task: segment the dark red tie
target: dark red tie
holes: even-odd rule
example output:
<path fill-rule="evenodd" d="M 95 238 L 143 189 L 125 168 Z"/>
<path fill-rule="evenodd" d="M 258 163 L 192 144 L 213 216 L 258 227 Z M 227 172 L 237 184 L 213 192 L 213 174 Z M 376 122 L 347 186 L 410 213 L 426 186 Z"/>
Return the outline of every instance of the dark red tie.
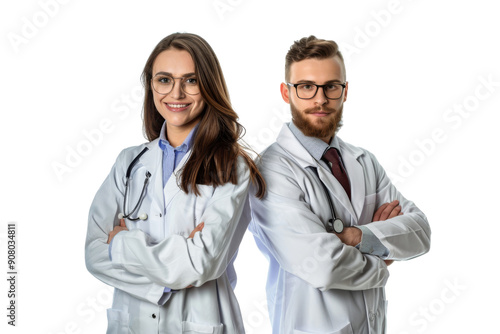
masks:
<path fill-rule="evenodd" d="M 323 158 L 324 159 L 331 163 L 331 170 L 333 174 L 343 187 L 350 200 L 351 198 L 351 193 L 349 180 L 345 169 L 341 161 L 338 151 L 334 148 L 330 148 L 324 153 Z"/>

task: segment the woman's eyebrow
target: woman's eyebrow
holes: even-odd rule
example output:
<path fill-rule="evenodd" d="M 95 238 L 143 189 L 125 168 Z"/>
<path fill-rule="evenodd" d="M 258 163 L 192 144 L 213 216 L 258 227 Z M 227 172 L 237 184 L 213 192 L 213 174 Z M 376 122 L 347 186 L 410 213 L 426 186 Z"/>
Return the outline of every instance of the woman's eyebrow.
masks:
<path fill-rule="evenodd" d="M 172 73 L 168 72 L 160 71 L 155 74 L 155 76 L 158 75 L 164 75 L 174 77 L 174 75 Z M 190 73 L 186 73 L 181 76 L 181 77 L 185 78 L 197 75 L 193 72 L 188 72 Z"/>

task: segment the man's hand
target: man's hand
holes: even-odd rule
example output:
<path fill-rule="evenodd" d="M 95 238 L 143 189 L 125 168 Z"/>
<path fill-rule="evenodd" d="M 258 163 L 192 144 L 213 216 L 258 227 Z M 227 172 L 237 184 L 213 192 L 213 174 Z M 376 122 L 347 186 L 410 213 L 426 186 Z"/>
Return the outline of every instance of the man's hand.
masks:
<path fill-rule="evenodd" d="M 379 221 L 383 221 L 403 214 L 401 211 L 401 207 L 398 200 L 394 200 L 393 202 L 389 203 L 385 203 L 380 206 L 375 213 L 373 217 L 372 222 Z M 354 247 L 360 243 L 362 239 L 362 231 L 355 227 L 346 227 L 343 232 L 336 236 L 345 244 Z M 393 260 L 384 260 L 387 266 L 391 265 L 393 262 Z"/>
<path fill-rule="evenodd" d="M 373 217 L 372 222 L 379 221 L 383 221 L 392 218 L 396 216 L 403 215 L 401 211 L 401 207 L 398 200 L 394 200 L 393 202 L 389 203 L 385 203 L 378 208 Z M 391 265 L 394 261 L 392 260 L 384 260 L 384 261 L 387 266 Z"/>
<path fill-rule="evenodd" d="M 398 200 L 394 200 L 393 202 L 389 203 L 385 203 L 380 206 L 375 213 L 373 217 L 372 222 L 379 221 L 384 221 L 393 217 L 404 214 L 401 211 L 401 207 Z"/>
<path fill-rule="evenodd" d="M 355 247 L 357 245 L 361 242 L 362 232 L 361 230 L 355 227 L 345 227 L 342 233 L 338 234 L 336 234 L 337 236 L 344 244 Z"/>
<path fill-rule="evenodd" d="M 113 230 L 110 233 L 108 237 L 107 243 L 109 244 L 117 233 L 124 230 L 128 230 L 128 228 L 126 226 L 124 218 L 120 219 L 120 224 L 119 226 L 115 226 Z"/>

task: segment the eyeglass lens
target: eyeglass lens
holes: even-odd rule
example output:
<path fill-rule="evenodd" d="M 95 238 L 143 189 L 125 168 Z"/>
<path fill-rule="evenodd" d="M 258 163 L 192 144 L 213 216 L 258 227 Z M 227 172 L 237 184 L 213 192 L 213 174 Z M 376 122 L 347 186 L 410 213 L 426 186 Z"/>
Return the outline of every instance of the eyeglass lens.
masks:
<path fill-rule="evenodd" d="M 306 99 L 311 98 L 315 96 L 319 87 L 313 84 L 299 84 L 296 89 L 297 89 L 297 93 L 298 97 Z M 343 90 L 343 86 L 339 84 L 331 84 L 323 86 L 323 90 L 326 97 L 330 99 L 337 99 L 341 97 Z"/>
<path fill-rule="evenodd" d="M 162 75 L 158 75 L 153 78 L 153 87 L 156 92 L 163 95 L 169 94 L 173 89 L 175 85 L 175 79 L 180 79 L 181 88 L 184 93 L 191 95 L 195 95 L 200 93 L 199 87 L 197 79 L 193 77 L 183 78 L 174 78 L 170 76 Z"/>

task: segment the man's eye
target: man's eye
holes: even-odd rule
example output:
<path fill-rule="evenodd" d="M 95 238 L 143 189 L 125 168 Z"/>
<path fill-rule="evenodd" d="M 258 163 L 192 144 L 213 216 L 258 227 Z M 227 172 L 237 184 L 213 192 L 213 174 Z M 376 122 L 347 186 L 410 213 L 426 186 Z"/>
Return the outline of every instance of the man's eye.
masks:
<path fill-rule="evenodd" d="M 304 85 L 300 85 L 299 88 L 303 90 L 312 90 L 314 86 L 313 85 L 305 84 Z"/>
<path fill-rule="evenodd" d="M 341 86 L 334 84 L 330 84 L 332 85 L 327 85 L 326 88 L 327 90 L 332 91 L 339 89 L 340 89 Z"/>

